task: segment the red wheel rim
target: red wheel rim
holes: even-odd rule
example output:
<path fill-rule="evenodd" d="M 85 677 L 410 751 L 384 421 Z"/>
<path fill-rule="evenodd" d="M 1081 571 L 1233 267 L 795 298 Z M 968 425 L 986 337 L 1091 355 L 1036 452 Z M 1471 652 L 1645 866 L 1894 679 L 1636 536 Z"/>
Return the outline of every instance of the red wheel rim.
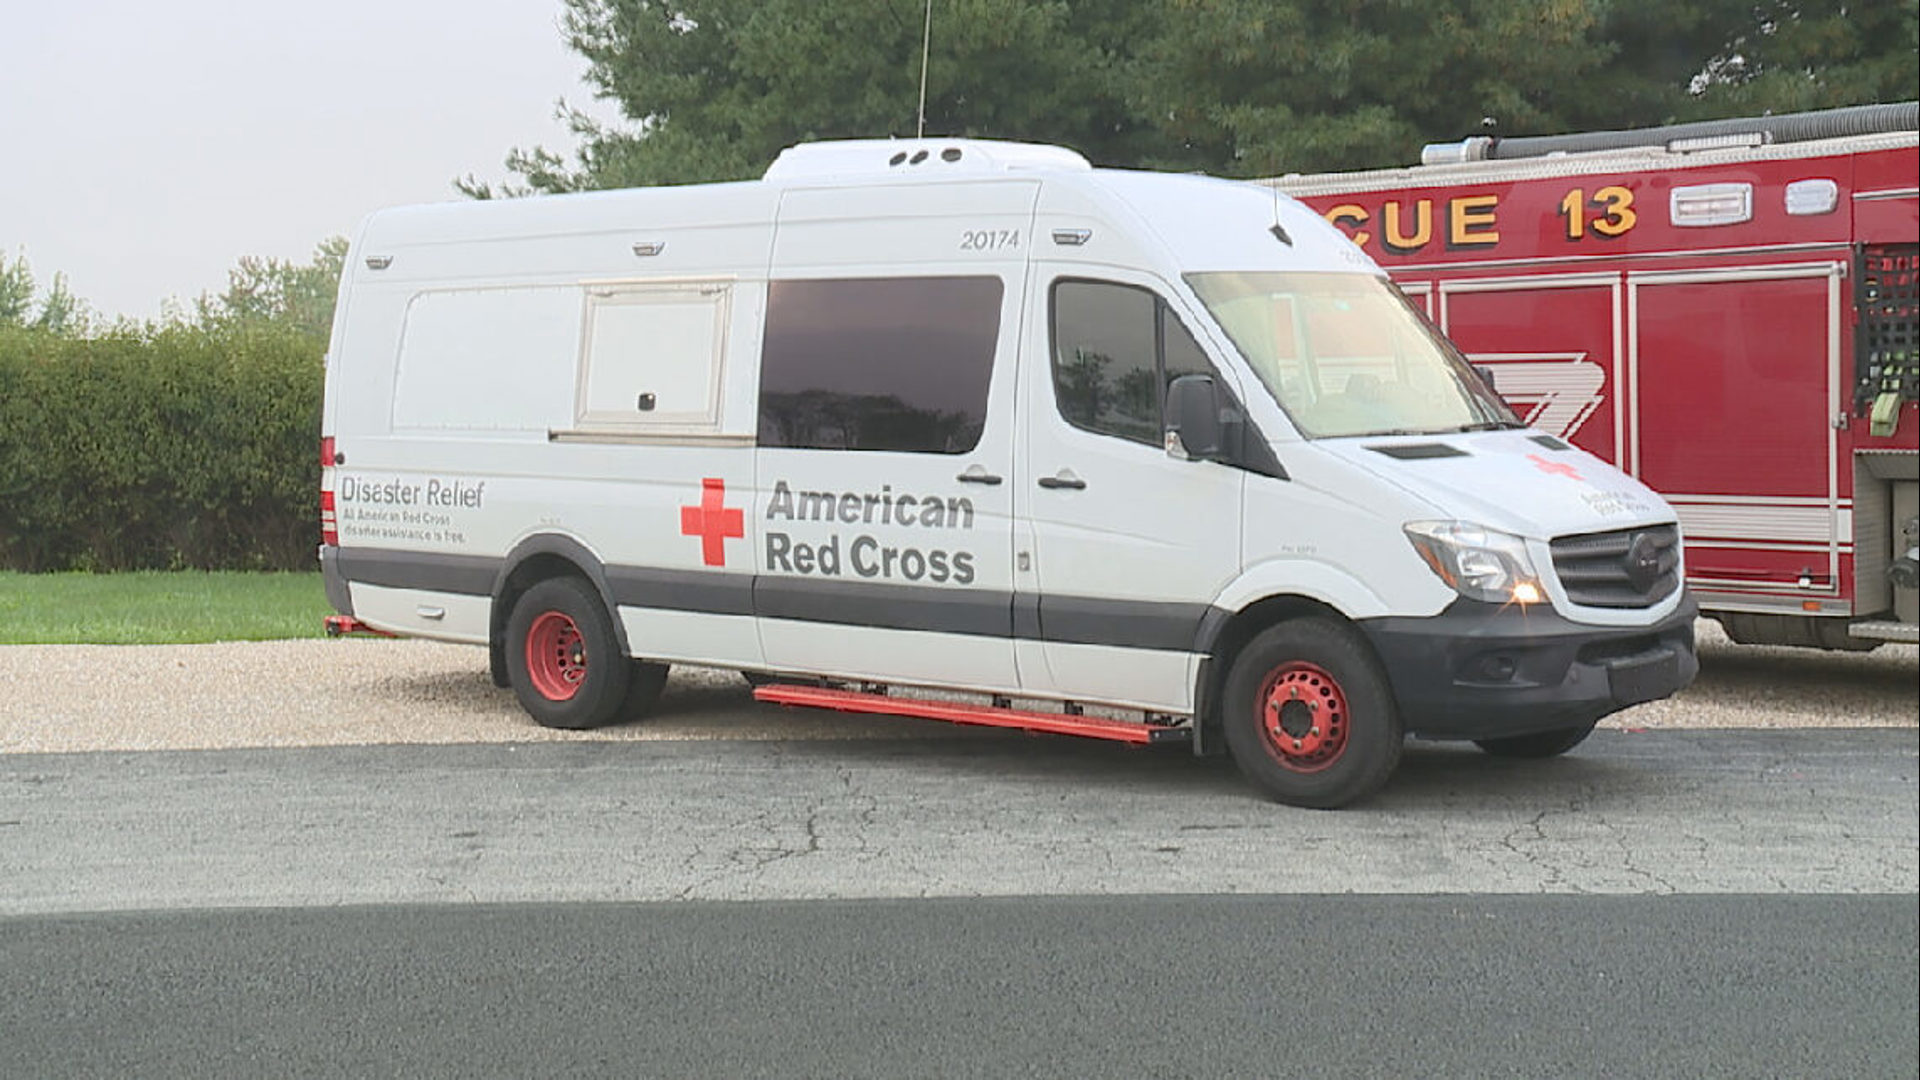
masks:
<path fill-rule="evenodd" d="M 1347 700 L 1337 680 L 1327 670 L 1309 662 L 1297 661 L 1278 666 L 1265 676 L 1255 700 L 1262 743 L 1272 757 L 1282 766 L 1295 772 L 1315 772 L 1327 768 L 1341 757 L 1348 743 L 1349 713 Z"/>
<path fill-rule="evenodd" d="M 526 660 L 530 681 L 537 692 L 551 701 L 569 701 L 578 690 L 587 673 L 587 660 L 583 638 L 576 624 L 569 616 L 557 611 L 547 611 L 533 620 L 526 637 Z"/>

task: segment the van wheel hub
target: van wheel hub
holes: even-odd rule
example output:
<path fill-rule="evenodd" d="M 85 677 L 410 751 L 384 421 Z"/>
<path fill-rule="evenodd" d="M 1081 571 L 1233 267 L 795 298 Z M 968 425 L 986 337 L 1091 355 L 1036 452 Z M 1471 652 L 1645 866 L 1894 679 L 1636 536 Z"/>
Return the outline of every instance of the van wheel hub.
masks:
<path fill-rule="evenodd" d="M 528 675 L 533 687 L 544 697 L 553 701 L 566 701 L 573 697 L 586 677 L 587 663 L 583 637 L 578 627 L 570 617 L 560 611 L 548 611 L 535 618 L 528 631 L 526 639 L 526 655 Z"/>
<path fill-rule="evenodd" d="M 1348 728 L 1348 705 L 1338 682 L 1323 668 L 1305 661 L 1280 665 L 1266 676 L 1256 700 L 1261 711 L 1260 728 L 1266 748 L 1281 765 L 1297 771 L 1318 771 L 1337 760 L 1346 747 Z"/>

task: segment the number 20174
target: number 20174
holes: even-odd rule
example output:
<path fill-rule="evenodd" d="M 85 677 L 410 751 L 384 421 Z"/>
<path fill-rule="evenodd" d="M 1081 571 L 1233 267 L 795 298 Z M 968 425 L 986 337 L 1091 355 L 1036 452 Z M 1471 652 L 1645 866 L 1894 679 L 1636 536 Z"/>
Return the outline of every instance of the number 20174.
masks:
<path fill-rule="evenodd" d="M 961 234 L 960 251 L 983 251 L 1016 248 L 1020 246 L 1020 233 L 1016 230 L 967 230 Z"/>

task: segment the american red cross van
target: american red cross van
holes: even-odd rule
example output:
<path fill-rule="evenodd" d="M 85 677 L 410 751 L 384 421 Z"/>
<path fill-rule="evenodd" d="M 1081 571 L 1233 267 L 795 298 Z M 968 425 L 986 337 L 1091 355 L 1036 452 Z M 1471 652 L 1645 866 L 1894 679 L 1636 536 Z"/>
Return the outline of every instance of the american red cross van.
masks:
<path fill-rule="evenodd" d="M 759 181 L 396 209 L 372 214 L 352 242 L 328 359 L 322 442 L 322 570 L 338 624 L 488 646 L 492 673 L 541 724 L 588 728 L 651 707 L 672 662 L 742 670 L 761 699 L 1227 751 L 1264 793 L 1291 804 L 1338 807 L 1379 789 L 1398 762 L 1404 736 L 1473 740 L 1491 753 L 1538 758 L 1571 749 L 1605 714 L 1682 689 L 1697 671 L 1676 515 L 1657 494 L 1596 457 L 1523 424 L 1357 247 L 1308 208 L 1258 186 L 1199 177 L 1102 170 L 1060 148 L 961 140 L 819 143 L 786 150 Z"/>

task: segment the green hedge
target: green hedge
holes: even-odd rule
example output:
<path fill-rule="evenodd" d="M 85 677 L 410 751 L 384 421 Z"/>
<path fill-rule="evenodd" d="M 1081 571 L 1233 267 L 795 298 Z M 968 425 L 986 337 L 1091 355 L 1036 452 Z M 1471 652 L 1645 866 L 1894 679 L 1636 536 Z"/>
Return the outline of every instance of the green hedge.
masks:
<path fill-rule="evenodd" d="M 211 328 L 174 324 L 123 329 L 92 338 L 65 338 L 27 329 L 0 327 L 0 568 L 23 571 L 169 569 L 272 570 L 313 568 L 317 537 L 318 441 L 322 379 L 321 347 L 310 338 L 272 325 Z"/>

